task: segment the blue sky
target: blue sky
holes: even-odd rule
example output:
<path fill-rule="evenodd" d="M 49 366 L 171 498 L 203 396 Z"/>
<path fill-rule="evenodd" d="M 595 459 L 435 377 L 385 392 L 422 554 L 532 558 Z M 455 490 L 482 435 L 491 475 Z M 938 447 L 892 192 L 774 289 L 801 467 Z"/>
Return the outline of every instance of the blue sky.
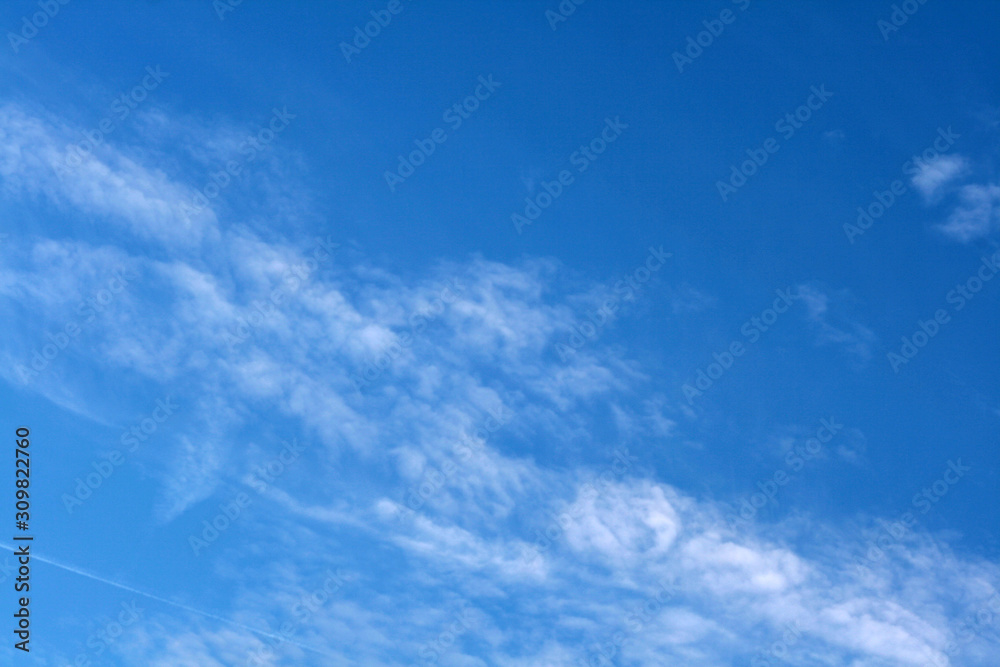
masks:
<path fill-rule="evenodd" d="M 44 665 L 697 665 L 993 666 L 1000 639 L 997 332 L 1000 261 L 998 6 L 994 3 L 550 2 L 32 2 L 17 0 L 0 9 L 6 44 L 0 50 L 0 297 L 8 323 L 0 343 L 4 429 L 32 429 L 32 638 L 30 655 L 3 643 L 3 662 Z M 0 552 L 4 605 L 14 606 L 12 556 Z"/>

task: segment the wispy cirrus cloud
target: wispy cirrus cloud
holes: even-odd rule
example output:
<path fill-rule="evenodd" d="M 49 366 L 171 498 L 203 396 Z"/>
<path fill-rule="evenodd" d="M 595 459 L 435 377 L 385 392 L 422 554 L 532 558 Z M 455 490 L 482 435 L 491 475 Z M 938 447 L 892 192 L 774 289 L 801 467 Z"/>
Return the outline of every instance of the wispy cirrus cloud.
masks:
<path fill-rule="evenodd" d="M 66 212 L 129 230 L 141 239 L 152 239 L 172 245 L 189 246 L 214 233 L 217 222 L 213 213 L 208 209 L 192 217 L 183 215 L 180 204 L 194 195 L 194 190 L 174 181 L 159 168 L 140 165 L 135 158 L 107 143 L 96 146 L 93 152 L 75 160 L 68 159 L 76 155 L 69 146 L 79 137 L 70 126 L 49 114 L 30 111 L 9 102 L 0 107 L 0 129 L 6 138 L 0 153 L 0 174 L 5 192 L 10 196 L 42 197 Z"/>
<path fill-rule="evenodd" d="M 829 293 L 816 284 L 803 284 L 798 286 L 798 295 L 805 306 L 807 318 L 816 331 L 816 341 L 818 345 L 841 345 L 857 363 L 864 364 L 872 357 L 872 347 L 878 339 L 872 330 L 849 313 L 850 295 L 844 291 Z"/>
<path fill-rule="evenodd" d="M 612 453 L 622 440 L 668 447 L 683 441 L 680 412 L 609 334 L 563 359 L 553 351 L 579 317 L 572 304 L 591 300 L 601 286 L 565 280 L 560 262 L 537 257 L 506 263 L 477 257 L 428 266 L 410 281 L 352 249 L 306 276 L 240 346 L 228 345 L 225 333 L 301 263 L 313 239 L 269 239 L 207 212 L 200 229 L 174 228 L 174 209 L 191 195 L 190 188 L 112 146 L 86 170 L 60 179 L 50 174 L 62 125 L 7 106 L 1 120 L 20 137 L 22 150 L 4 153 L 4 193 L 11 198 L 34 196 L 80 214 L 113 221 L 128 238 L 109 245 L 35 237 L 4 245 L 0 284 L 31 286 L 2 292 L 8 304 L 38 315 L 36 334 L 71 310 L 104 271 L 124 262 L 141 277 L 107 320 L 95 319 L 86 350 L 66 353 L 79 373 L 59 377 L 66 392 L 96 413 L 108 409 L 94 383 L 107 376 L 158 390 L 170 386 L 187 411 L 154 454 L 144 458 L 156 496 L 147 513 L 168 528 L 198 525 L 218 503 L 245 489 L 244 478 L 271 455 L 268 443 L 280 425 L 310 443 L 301 464 L 259 497 L 221 541 L 233 548 L 208 553 L 215 573 L 233 592 L 226 614 L 250 627 L 273 628 L 295 618 L 298 638 L 350 664 L 410 665 L 451 622 L 449 612 L 470 601 L 476 625 L 443 653 L 442 663 L 521 665 L 579 662 L 610 651 L 632 663 L 730 664 L 751 658 L 791 621 L 801 626 L 801 641 L 789 650 L 791 664 L 914 665 L 945 660 L 949 639 L 961 629 L 961 611 L 998 593 L 1000 568 L 978 557 L 953 553 L 922 531 L 913 531 L 862 579 L 855 562 L 866 547 L 865 535 L 849 523 L 791 519 L 739 533 L 727 525 L 725 501 L 667 483 L 650 460 L 616 467 Z M 160 611 L 111 650 L 131 664 L 243 664 L 264 641 L 259 633 L 179 619 Z M 862 363 L 870 356 L 873 333 L 848 312 L 848 295 L 809 284 L 798 287 L 819 345 L 840 345 Z M 296 605 L 333 561 L 358 572 L 351 585 L 301 619 Z M 426 312 L 449 279 L 462 286 L 451 303 L 416 332 L 411 315 Z M 685 285 L 673 290 L 675 315 L 712 304 L 701 292 Z M 271 663 L 330 664 L 329 659 L 289 643 Z M 361 392 L 351 377 L 370 363 L 383 365 L 383 381 Z M 431 491 L 406 523 L 395 512 L 426 484 Z M 990 639 L 977 635 L 963 649 L 971 661 L 990 654 Z M 485 439 L 476 435 L 502 406 L 510 415 Z M 27 343 L 7 340 L 1 350 L 9 358 L 23 358 Z M 137 252 L 140 241 L 176 250 L 170 254 Z M 677 587 L 670 599 L 653 605 L 668 580 Z M 471 437 L 480 443 L 469 455 L 455 445 Z M 610 420 L 598 408 L 613 404 Z"/>

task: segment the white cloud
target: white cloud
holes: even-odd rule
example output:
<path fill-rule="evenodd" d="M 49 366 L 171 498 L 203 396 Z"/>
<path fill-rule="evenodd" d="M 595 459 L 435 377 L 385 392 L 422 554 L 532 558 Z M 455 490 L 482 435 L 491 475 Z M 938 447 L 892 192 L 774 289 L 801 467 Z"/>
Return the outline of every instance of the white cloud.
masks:
<path fill-rule="evenodd" d="M 816 285 L 804 284 L 797 287 L 797 294 L 807 308 L 807 317 L 815 329 L 817 345 L 837 345 L 843 347 L 859 365 L 866 363 L 872 356 L 872 348 L 878 339 L 873 331 L 849 313 L 848 308 L 851 299 L 849 294 L 845 291 L 829 293 Z"/>
<path fill-rule="evenodd" d="M 255 616 L 288 614 L 289 594 L 314 562 L 330 562 L 354 544 L 361 562 L 379 563 L 358 595 L 364 602 L 339 601 L 319 609 L 301 628 L 302 637 L 357 664 L 400 664 L 387 653 L 399 646 L 414 650 L 441 631 L 423 622 L 443 592 L 473 599 L 488 612 L 473 645 L 495 665 L 567 663 L 585 655 L 587 646 L 627 627 L 630 610 L 657 596 L 662 580 L 676 581 L 678 596 L 657 605 L 621 652 L 628 661 L 666 653 L 678 664 L 725 665 L 756 650 L 790 621 L 799 620 L 804 636 L 793 657 L 822 655 L 827 664 L 916 665 L 941 652 L 967 601 L 990 596 L 1000 585 L 1000 567 L 932 548 L 913 536 L 864 582 L 854 571 L 853 560 L 864 541 L 844 528 L 813 521 L 806 532 L 786 523 L 768 527 L 770 538 L 728 530 L 721 506 L 630 470 L 591 494 L 580 484 L 592 471 L 584 448 L 601 447 L 621 433 L 671 439 L 676 426 L 666 399 L 630 400 L 647 379 L 623 353 L 592 343 L 562 362 L 551 351 L 576 319 L 558 285 L 559 263 L 534 259 L 511 266 L 478 258 L 437 268 L 413 284 L 363 261 L 336 262 L 302 282 L 241 346 L 229 347 L 222 334 L 253 300 L 266 298 L 280 276 L 302 256 L 295 243 L 265 242 L 244 230 L 215 230 L 215 217 L 206 217 L 199 232 L 177 227 L 172 207 L 191 192 L 109 148 L 61 181 L 50 174 L 60 131 L 9 106 L 0 113 L 0 126 L 11 138 L 0 157 L 7 194 L 41 194 L 85 214 L 113 218 L 140 237 L 169 244 L 200 243 L 205 253 L 164 262 L 124 256 L 144 278 L 141 298 L 123 299 L 112 320 L 94 322 L 93 356 L 75 362 L 96 372 L 176 387 L 186 408 L 187 430 L 161 441 L 162 460 L 154 460 L 158 518 L 199 523 L 193 510 L 216 489 L 239 485 L 243 473 L 275 448 L 237 437 L 250 428 L 261 443 L 271 437 L 266 427 L 277 421 L 307 438 L 311 446 L 248 520 L 225 537 L 254 543 L 252 555 L 229 549 L 230 557 L 282 564 L 267 580 L 232 563 L 226 573 Z M 3 290 L 6 298 L 54 318 L 94 281 L 95 268 L 111 259 L 104 248 L 39 240 L 0 284 L 43 285 L 56 258 L 58 279 L 45 287 Z M 157 620 L 126 644 L 132 664 L 235 664 L 258 641 L 250 633 L 183 627 Z M 478 427 L 500 400 L 516 415 L 470 459 L 461 463 L 410 521 L 401 526 L 392 510 L 409 488 L 447 460 L 457 437 Z M 841 312 L 847 296 L 804 285 L 799 291 L 820 344 L 838 344 L 865 360 L 875 337 L 868 328 Z M 411 329 L 411 316 L 431 307 L 449 277 L 464 287 L 420 332 Z M 374 360 L 383 362 L 379 379 L 361 392 L 350 378 Z M 524 554 L 554 519 L 553 545 L 532 561 Z M 451 648 L 455 664 L 479 664 L 463 645 Z M 596 399 L 616 406 L 610 426 L 594 409 Z M 394 359 L 384 357 L 404 332 L 413 339 Z M 71 377 L 66 390 L 87 397 L 90 385 Z M 936 193 L 949 179 L 928 177 L 923 186 Z M 312 658 L 297 651 L 296 665 Z M 594 437 L 596 423 L 610 433 Z M 985 650 L 979 638 L 967 650 Z"/>
<path fill-rule="evenodd" d="M 959 155 L 941 155 L 930 161 L 922 161 L 918 163 L 919 170 L 911 179 L 914 186 L 921 194 L 925 201 L 936 201 L 945 189 L 955 181 L 970 172 L 967 160 Z"/>
<path fill-rule="evenodd" d="M 70 127 L 50 117 L 34 116 L 18 106 L 9 103 L 0 107 L 0 176 L 3 180 L 3 190 L 9 196 L 45 196 L 68 214 L 83 213 L 91 220 L 104 221 L 129 230 L 141 239 L 152 239 L 173 246 L 191 246 L 214 234 L 217 222 L 210 208 L 186 216 L 181 208 L 192 201 L 195 191 L 172 180 L 161 170 L 142 166 L 116 147 L 104 143 L 85 156 L 73 151 L 68 146 L 79 138 Z"/>
<path fill-rule="evenodd" d="M 943 234 L 959 242 L 966 243 L 985 237 L 1000 228 L 1000 184 L 965 185 L 959 192 L 959 203 L 946 222 L 938 227 Z"/>
<path fill-rule="evenodd" d="M 566 530 L 566 540 L 571 549 L 582 554 L 595 553 L 609 563 L 624 564 L 634 563 L 643 558 L 659 558 L 667 553 L 681 529 L 679 517 L 661 487 L 651 485 L 638 490 L 616 485 L 605 489 L 602 493 L 581 491 L 573 505 L 567 508 L 566 514 L 574 519 Z"/>

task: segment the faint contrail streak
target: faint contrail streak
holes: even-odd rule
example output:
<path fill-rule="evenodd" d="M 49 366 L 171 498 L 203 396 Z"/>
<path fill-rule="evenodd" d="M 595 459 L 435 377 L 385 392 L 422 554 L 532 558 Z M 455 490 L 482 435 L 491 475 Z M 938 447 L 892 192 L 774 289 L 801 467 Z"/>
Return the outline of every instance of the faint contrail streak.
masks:
<path fill-rule="evenodd" d="M 282 637 L 262 630 L 256 629 L 220 616 L 193 608 L 186 605 L 115 582 L 78 568 L 71 566 L 43 557 L 33 554 L 29 556 L 33 559 L 108 585 L 145 597 L 180 609 L 216 620 L 261 636 L 267 637 L 283 643 L 287 642 L 309 651 L 332 658 L 338 657 L 289 638 Z M 15 549 L 0 543 L 0 548 L 15 553 Z"/>

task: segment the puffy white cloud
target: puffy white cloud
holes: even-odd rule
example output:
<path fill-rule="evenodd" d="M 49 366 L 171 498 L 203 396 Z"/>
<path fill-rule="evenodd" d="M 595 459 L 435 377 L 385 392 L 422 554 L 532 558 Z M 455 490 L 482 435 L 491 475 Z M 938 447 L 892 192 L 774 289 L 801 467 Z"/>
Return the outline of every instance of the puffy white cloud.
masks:
<path fill-rule="evenodd" d="M 946 222 L 939 226 L 940 231 L 954 240 L 965 243 L 985 237 L 1000 228 L 1000 184 L 971 184 L 963 187 L 959 193 L 959 203 L 949 216 Z"/>
<path fill-rule="evenodd" d="M 934 201 L 938 199 L 945 189 L 955 181 L 968 173 L 969 169 L 968 161 L 963 156 L 946 154 L 929 161 L 922 161 L 918 163 L 919 170 L 911 179 L 912 184 L 921 194 L 925 201 Z"/>

